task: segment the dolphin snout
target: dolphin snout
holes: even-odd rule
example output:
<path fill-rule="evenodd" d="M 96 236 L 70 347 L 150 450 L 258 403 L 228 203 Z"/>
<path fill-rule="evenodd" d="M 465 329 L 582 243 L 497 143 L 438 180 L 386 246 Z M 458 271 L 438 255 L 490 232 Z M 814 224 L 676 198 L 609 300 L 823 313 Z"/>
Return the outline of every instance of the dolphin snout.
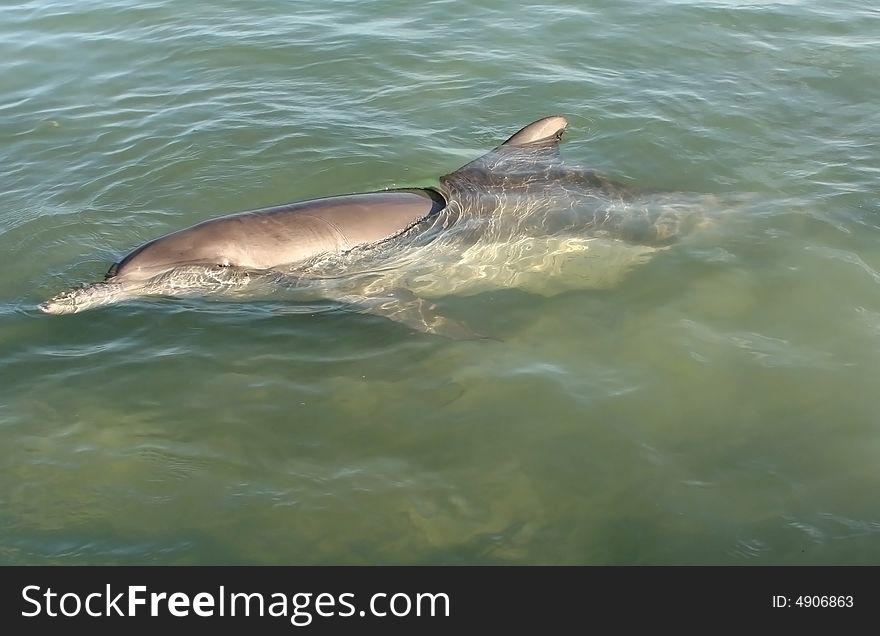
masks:
<path fill-rule="evenodd" d="M 43 313 L 54 315 L 72 314 L 77 312 L 78 308 L 76 304 L 73 300 L 68 298 L 66 299 L 57 296 L 38 305 L 38 309 Z"/>
<path fill-rule="evenodd" d="M 63 291 L 37 306 L 41 312 L 54 315 L 74 314 L 91 308 L 116 302 L 124 297 L 125 286 L 119 284 L 100 282 L 85 285 Z"/>

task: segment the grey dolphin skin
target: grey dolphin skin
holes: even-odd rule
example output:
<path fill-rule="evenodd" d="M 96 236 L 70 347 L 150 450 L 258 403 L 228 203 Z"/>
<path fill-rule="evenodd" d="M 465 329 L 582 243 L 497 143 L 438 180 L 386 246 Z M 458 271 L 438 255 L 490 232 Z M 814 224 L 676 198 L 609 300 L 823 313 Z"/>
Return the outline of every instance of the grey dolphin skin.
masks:
<path fill-rule="evenodd" d="M 559 142 L 568 122 L 561 116 L 550 116 L 529 124 L 486 155 L 441 178 L 437 188 L 403 189 L 329 197 L 214 218 L 156 239 L 135 249 L 110 268 L 104 280 L 62 292 L 38 307 L 47 314 L 68 314 L 140 297 L 157 296 L 173 297 L 240 293 L 244 290 L 288 289 L 298 298 L 325 298 L 401 322 L 416 330 L 455 337 L 469 337 L 470 329 L 435 313 L 427 298 L 515 286 L 545 294 L 570 288 L 603 286 L 602 278 L 614 278 L 608 267 L 596 266 L 599 255 L 619 264 L 621 272 L 656 249 L 662 248 L 690 229 L 695 215 L 680 202 L 656 201 L 588 170 L 567 166 L 559 156 Z M 567 272 L 574 282 L 565 282 Z"/>

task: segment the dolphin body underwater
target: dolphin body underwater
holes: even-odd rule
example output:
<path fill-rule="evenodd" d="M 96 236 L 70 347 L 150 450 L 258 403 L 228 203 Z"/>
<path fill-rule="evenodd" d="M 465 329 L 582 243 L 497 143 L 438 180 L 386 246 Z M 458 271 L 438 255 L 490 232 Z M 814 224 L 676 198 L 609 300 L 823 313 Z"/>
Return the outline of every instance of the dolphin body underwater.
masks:
<path fill-rule="evenodd" d="M 38 306 L 47 314 L 68 314 L 141 297 L 184 297 L 188 296 L 259 297 L 286 289 L 298 300 L 331 300 L 400 322 L 415 330 L 457 338 L 475 335 L 466 325 L 438 314 L 429 300 L 452 294 L 467 295 L 505 288 L 518 288 L 548 296 L 565 290 L 608 287 L 635 263 L 676 241 L 699 223 L 701 206 L 677 195 L 637 192 L 594 172 L 567 165 L 559 156 L 559 143 L 568 121 L 553 115 L 527 125 L 489 153 L 440 178 L 438 188 L 399 189 L 322 198 L 214 218 L 150 241 L 129 253 L 110 268 L 104 280 L 64 291 Z"/>

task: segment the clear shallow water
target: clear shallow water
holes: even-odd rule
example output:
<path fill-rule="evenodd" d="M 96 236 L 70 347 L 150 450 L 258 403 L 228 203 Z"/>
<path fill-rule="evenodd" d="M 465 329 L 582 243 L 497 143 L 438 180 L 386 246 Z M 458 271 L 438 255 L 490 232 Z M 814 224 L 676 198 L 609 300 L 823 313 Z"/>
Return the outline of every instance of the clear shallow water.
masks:
<path fill-rule="evenodd" d="M 559 2 L 549 6 L 506 2 L 170 2 L 36 0 L 0 8 L 0 436 L 0 561 L 9 563 L 880 563 L 880 507 L 876 489 L 880 453 L 880 228 L 877 195 L 880 185 L 880 11 L 869 2 Z M 459 343 L 417 333 L 380 318 L 338 311 L 293 314 L 267 303 L 173 302 L 134 303 L 63 318 L 39 315 L 34 305 L 66 286 L 99 278 L 115 259 L 145 240 L 217 214 L 337 193 L 426 184 L 484 151 L 529 121 L 556 112 L 569 117 L 565 157 L 644 187 L 746 199 L 715 226 L 640 265 L 611 289 L 543 296 L 512 289 L 438 300 L 442 310 L 498 340 Z"/>

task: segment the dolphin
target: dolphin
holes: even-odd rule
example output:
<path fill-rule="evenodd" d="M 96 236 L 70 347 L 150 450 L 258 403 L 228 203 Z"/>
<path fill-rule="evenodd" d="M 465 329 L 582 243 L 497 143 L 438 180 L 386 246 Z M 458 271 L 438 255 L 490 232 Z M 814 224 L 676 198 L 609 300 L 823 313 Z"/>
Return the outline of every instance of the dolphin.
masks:
<path fill-rule="evenodd" d="M 559 143 L 568 124 L 563 116 L 548 116 L 527 125 L 487 154 L 440 178 L 438 187 L 398 189 L 327 197 L 217 217 L 171 233 L 139 246 L 110 267 L 104 280 L 64 291 L 38 306 L 47 314 L 69 314 L 131 299 L 153 296 L 176 297 L 290 290 L 296 298 L 333 300 L 398 321 L 422 332 L 466 338 L 473 334 L 467 326 L 437 314 L 429 299 L 451 294 L 471 294 L 490 289 L 517 287 L 548 295 L 570 288 L 600 287 L 655 251 L 667 247 L 698 224 L 694 206 L 660 193 L 643 193 L 589 170 L 569 165 L 560 158 Z"/>

